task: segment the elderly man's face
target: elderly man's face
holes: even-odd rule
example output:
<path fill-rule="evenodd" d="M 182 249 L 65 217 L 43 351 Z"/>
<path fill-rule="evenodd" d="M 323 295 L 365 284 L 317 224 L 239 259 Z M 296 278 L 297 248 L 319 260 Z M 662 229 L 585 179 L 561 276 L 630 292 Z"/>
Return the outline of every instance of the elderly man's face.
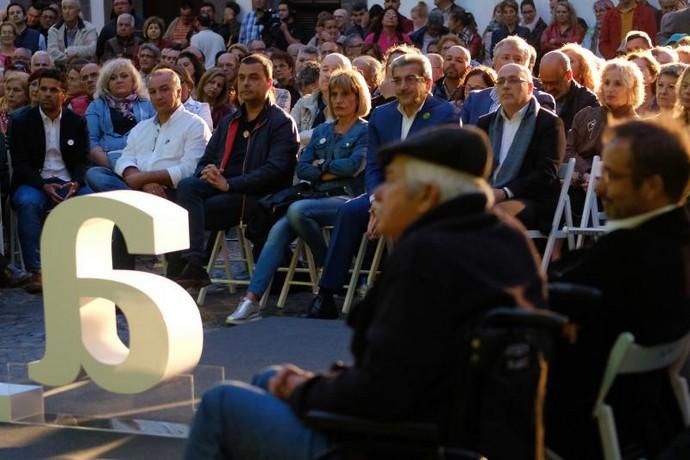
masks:
<path fill-rule="evenodd" d="M 414 63 L 393 68 L 392 73 L 392 80 L 395 90 L 395 94 L 401 106 L 406 107 L 421 106 L 425 99 L 430 89 L 431 83 L 424 78 L 421 66 Z"/>
<path fill-rule="evenodd" d="M 100 67 L 94 63 L 90 63 L 85 65 L 81 68 L 80 75 L 81 79 L 89 95 L 93 95 L 96 91 L 97 83 L 100 73 Z"/>
<path fill-rule="evenodd" d="M 434 199 L 428 191 L 426 186 L 416 189 L 411 189 L 407 183 L 405 163 L 407 159 L 403 154 L 394 158 L 392 162 L 386 167 L 386 178 L 384 183 L 376 190 L 375 195 L 376 200 L 372 206 L 376 219 L 378 233 L 384 237 L 398 240 L 407 228 L 436 205 L 438 201 L 438 196 Z"/>
<path fill-rule="evenodd" d="M 493 65 L 494 70 L 499 71 L 505 64 L 512 63 L 523 65 L 527 65 L 527 56 L 511 43 L 507 43 L 501 47 L 498 53 L 495 53 Z"/>
<path fill-rule="evenodd" d="M 121 37 L 130 38 L 133 34 L 133 30 L 134 30 L 132 22 L 128 19 L 121 18 L 123 19 L 118 19 L 117 24 L 117 35 Z"/>
<path fill-rule="evenodd" d="M 70 0 L 63 0 L 62 5 L 62 10 L 63 18 L 65 22 L 71 23 L 77 20 L 79 16 L 80 10 L 77 2 Z"/>
<path fill-rule="evenodd" d="M 234 81 L 236 77 L 239 64 L 238 60 L 236 56 L 230 53 L 225 53 L 219 57 L 218 60 L 217 66 L 222 69 L 228 81 Z"/>
<path fill-rule="evenodd" d="M 512 65 L 505 66 L 499 71 L 496 83 L 496 88 L 501 105 L 508 111 L 513 111 L 522 108 L 529 100 L 532 94 L 532 83 L 518 65 Z"/>
<path fill-rule="evenodd" d="M 542 62 L 539 73 L 539 77 L 542 83 L 544 90 L 552 95 L 555 99 L 559 99 L 566 95 L 570 88 L 570 82 L 572 78 L 572 70 L 569 74 L 561 64 L 554 62 Z"/>

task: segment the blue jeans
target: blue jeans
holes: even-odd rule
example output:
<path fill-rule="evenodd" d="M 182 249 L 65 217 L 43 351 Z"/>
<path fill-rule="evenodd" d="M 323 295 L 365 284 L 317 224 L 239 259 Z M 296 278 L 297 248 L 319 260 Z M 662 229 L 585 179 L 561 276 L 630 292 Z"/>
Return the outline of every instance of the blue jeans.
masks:
<path fill-rule="evenodd" d="M 288 248 L 290 243 L 298 236 L 304 240 L 311 250 L 316 264 L 319 268 L 323 265 L 328 249 L 322 233 L 322 227 L 332 225 L 340 209 L 348 198 L 344 196 L 337 196 L 314 199 L 306 199 L 294 202 L 289 207 L 285 216 L 280 219 L 273 225 L 257 262 L 248 290 L 248 291 L 260 297 L 266 290 L 273 275 L 279 267 Z"/>
<path fill-rule="evenodd" d="M 27 185 L 20 185 L 12 195 L 12 205 L 16 212 L 19 236 L 26 271 L 37 272 L 41 270 L 40 255 L 40 238 L 43 225 L 47 212 L 56 205 L 50 197 L 40 189 Z M 83 186 L 76 193 L 76 197 L 93 192 L 88 186 Z M 67 183 L 59 179 L 44 179 L 44 183 Z"/>
<path fill-rule="evenodd" d="M 351 200 L 341 207 L 336 219 L 321 279 L 319 283 L 320 287 L 329 289 L 335 292 L 339 292 L 343 289 L 350 266 L 359 246 L 362 236 L 366 230 L 369 217 L 368 211 L 370 206 L 368 195 L 364 194 Z"/>
<path fill-rule="evenodd" d="M 113 170 L 103 167 L 92 167 L 87 171 L 86 178 L 86 182 L 90 188 L 97 192 L 104 192 L 118 190 L 129 190 L 130 188 L 121 176 L 117 175 Z"/>
<path fill-rule="evenodd" d="M 266 391 L 269 379 L 276 373 L 276 368 L 269 368 L 256 375 L 251 385 L 235 381 L 213 388 L 205 394 L 196 414 L 189 436 L 185 454 L 185 460 L 218 460 L 222 459 L 245 460 L 261 459 L 282 460 L 307 460 L 316 458 L 328 450 L 330 442 L 325 434 L 306 428 L 286 403 L 273 396 Z"/>

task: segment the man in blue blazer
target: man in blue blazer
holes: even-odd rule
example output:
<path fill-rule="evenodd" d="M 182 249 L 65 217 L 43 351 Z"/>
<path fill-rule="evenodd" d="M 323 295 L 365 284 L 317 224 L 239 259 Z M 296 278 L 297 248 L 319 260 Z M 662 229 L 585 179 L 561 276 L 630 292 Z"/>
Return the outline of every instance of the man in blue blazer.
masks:
<path fill-rule="evenodd" d="M 463 124 L 477 125 L 478 120 L 482 116 L 497 110 L 500 104 L 498 96 L 495 88 L 487 88 L 487 89 L 471 92 L 465 100 L 461 110 L 461 117 Z M 505 64 L 512 63 L 528 66 L 530 58 L 529 44 L 523 39 L 517 36 L 509 36 L 498 43 L 495 47 L 493 65 L 494 70 L 498 73 Z M 554 111 L 556 106 L 554 98 L 548 93 L 535 89 L 534 94 L 541 107 Z"/>
<path fill-rule="evenodd" d="M 430 63 L 425 56 L 416 54 L 404 54 L 396 59 L 391 66 L 391 74 L 397 100 L 376 108 L 369 119 L 368 148 L 365 175 L 367 193 L 351 200 L 340 209 L 331 239 L 318 294 L 309 307 L 306 316 L 310 318 L 333 319 L 338 318 L 338 311 L 333 298 L 334 294 L 341 292 L 353 257 L 366 230 L 373 237 L 376 218 L 375 213 L 369 213 L 375 190 L 384 180 L 384 171 L 378 161 L 378 151 L 385 145 L 403 140 L 410 134 L 419 132 L 432 127 L 447 124 L 459 124 L 452 104 L 442 99 L 434 97 L 430 94 L 433 83 Z"/>

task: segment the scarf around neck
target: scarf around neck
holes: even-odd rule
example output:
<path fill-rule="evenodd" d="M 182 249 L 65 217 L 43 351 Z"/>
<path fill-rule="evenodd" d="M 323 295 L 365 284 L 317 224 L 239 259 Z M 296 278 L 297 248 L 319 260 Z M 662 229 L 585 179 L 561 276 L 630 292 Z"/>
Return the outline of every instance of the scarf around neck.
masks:
<path fill-rule="evenodd" d="M 490 125 L 489 130 L 489 136 L 491 140 L 493 151 L 495 168 L 491 178 L 493 188 L 502 188 L 517 178 L 531 141 L 536 127 L 536 117 L 540 106 L 536 98 L 532 96 L 506 157 L 501 165 L 499 163 L 504 121 L 503 117 L 501 113 L 497 113 Z"/>
<path fill-rule="evenodd" d="M 109 108 L 119 111 L 125 118 L 129 118 L 133 116 L 133 104 L 139 100 L 139 95 L 135 93 L 129 95 L 123 98 L 117 98 L 109 94 L 104 93 L 103 96 L 107 103 Z"/>

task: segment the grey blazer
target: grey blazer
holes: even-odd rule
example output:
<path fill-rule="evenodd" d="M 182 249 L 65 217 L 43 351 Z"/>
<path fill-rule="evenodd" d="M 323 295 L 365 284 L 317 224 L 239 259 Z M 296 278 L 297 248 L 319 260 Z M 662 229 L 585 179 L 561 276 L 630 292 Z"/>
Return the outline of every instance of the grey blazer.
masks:
<path fill-rule="evenodd" d="M 682 10 L 668 13 L 662 17 L 660 28 L 660 30 L 657 35 L 657 44 L 663 46 L 668 39 L 675 33 L 683 33 L 690 34 L 690 9 L 687 8 Z"/>

